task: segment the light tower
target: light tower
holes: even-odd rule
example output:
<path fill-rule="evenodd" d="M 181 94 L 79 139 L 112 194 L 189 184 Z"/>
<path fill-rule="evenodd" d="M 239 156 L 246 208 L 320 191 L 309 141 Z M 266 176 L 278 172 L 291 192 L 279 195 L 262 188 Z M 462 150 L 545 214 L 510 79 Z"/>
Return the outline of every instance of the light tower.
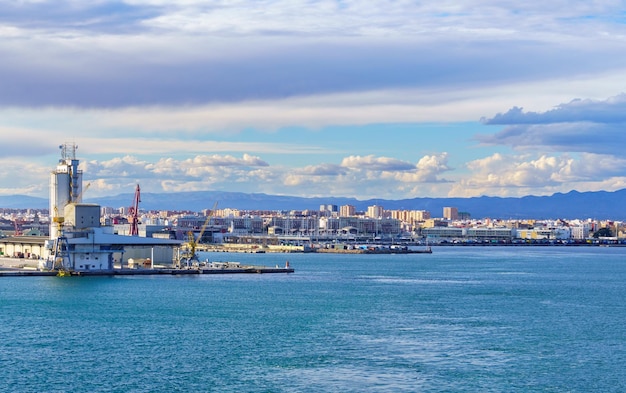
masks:
<path fill-rule="evenodd" d="M 51 173 L 50 184 L 50 223 L 50 238 L 55 239 L 60 236 L 59 227 L 56 223 L 63 221 L 65 207 L 70 203 L 80 203 L 82 192 L 82 171 L 78 169 L 79 162 L 76 158 L 77 145 L 67 143 L 59 146 L 61 153 L 61 158 L 55 170 Z"/>

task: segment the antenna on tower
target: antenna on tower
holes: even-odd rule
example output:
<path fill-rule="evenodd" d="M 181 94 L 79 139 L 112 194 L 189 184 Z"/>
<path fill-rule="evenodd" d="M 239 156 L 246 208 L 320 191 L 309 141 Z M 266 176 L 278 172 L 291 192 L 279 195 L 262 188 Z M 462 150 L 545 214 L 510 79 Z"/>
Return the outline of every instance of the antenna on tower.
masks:
<path fill-rule="evenodd" d="M 63 160 L 75 160 L 76 158 L 76 151 L 78 148 L 77 144 L 71 143 L 64 143 L 66 144 L 59 145 L 59 149 L 61 149 L 61 155 Z"/>

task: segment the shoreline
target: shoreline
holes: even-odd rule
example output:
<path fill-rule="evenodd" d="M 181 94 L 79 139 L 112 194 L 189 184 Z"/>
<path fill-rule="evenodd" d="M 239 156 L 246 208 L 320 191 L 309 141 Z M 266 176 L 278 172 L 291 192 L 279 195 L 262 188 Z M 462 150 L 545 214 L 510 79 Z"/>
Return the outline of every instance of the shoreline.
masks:
<path fill-rule="evenodd" d="M 303 246 L 265 247 L 258 245 L 248 245 L 244 246 L 240 245 L 199 245 L 197 251 L 207 252 L 226 253 L 331 253 L 354 254 L 425 254 L 432 253 L 432 249 L 439 247 L 486 247 L 490 248 L 495 247 L 626 247 L 626 243 L 598 243 L 566 242 L 508 242 L 504 243 L 500 242 L 448 242 L 423 244 L 405 243 L 396 244 L 382 243 L 366 248 L 355 247 L 352 243 L 332 243 L 330 248 L 324 245 L 317 247 Z M 362 246 L 367 246 L 367 244 L 362 244 Z"/>

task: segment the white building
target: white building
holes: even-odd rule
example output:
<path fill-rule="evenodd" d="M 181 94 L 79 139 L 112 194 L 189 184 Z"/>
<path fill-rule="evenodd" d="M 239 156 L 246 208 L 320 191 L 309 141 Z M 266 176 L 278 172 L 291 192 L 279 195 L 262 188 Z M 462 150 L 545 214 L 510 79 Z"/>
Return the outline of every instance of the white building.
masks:
<path fill-rule="evenodd" d="M 513 236 L 513 230 L 510 228 L 503 228 L 481 227 L 474 228 L 468 228 L 466 234 L 467 238 L 480 239 L 489 239 L 510 240 Z"/>
<path fill-rule="evenodd" d="M 570 228 L 566 227 L 546 227 L 544 228 L 538 228 L 517 230 L 517 238 L 527 240 L 567 240 L 571 238 Z"/>
<path fill-rule="evenodd" d="M 373 206 L 368 206 L 366 214 L 367 217 L 374 218 L 379 219 L 377 218 L 382 218 L 384 213 L 384 209 L 382 206 L 376 205 L 371 205 Z"/>
<path fill-rule="evenodd" d="M 572 226 L 570 227 L 572 240 L 573 239 L 578 240 L 584 240 L 589 238 L 590 237 L 591 229 L 591 224 L 587 223 L 581 223 L 583 224 Z"/>
<path fill-rule="evenodd" d="M 421 232 L 425 237 L 430 238 L 459 238 L 463 237 L 467 234 L 467 230 L 463 228 L 451 227 L 441 227 L 437 226 L 435 227 L 423 228 Z"/>
<path fill-rule="evenodd" d="M 133 258 L 140 258 L 171 265 L 174 258 L 174 248 L 182 243 L 175 240 L 114 235 L 112 227 L 101 227 L 100 220 L 101 209 L 99 205 L 81 203 L 83 188 L 82 182 L 83 176 L 82 171 L 78 169 L 79 162 L 75 156 L 77 145 L 60 145 L 62 152 L 62 158 L 51 175 L 50 188 L 50 239 L 46 242 L 43 258 L 38 265 L 43 269 L 60 269 L 72 271 L 112 271 L 117 263 L 122 268 Z"/>

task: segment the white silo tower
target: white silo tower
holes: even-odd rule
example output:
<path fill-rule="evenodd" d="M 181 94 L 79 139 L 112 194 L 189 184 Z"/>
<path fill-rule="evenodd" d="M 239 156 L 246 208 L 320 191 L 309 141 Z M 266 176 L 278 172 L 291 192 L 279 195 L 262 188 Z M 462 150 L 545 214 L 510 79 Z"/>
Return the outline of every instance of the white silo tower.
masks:
<path fill-rule="evenodd" d="M 79 203 L 82 195 L 82 171 L 78 169 L 79 162 L 76 158 L 76 151 L 78 147 L 74 144 L 66 144 L 59 146 L 61 153 L 61 158 L 55 170 L 51 173 L 50 184 L 50 239 L 56 239 L 59 235 L 59 223 L 62 223 L 64 218 L 64 209 L 70 203 Z"/>

